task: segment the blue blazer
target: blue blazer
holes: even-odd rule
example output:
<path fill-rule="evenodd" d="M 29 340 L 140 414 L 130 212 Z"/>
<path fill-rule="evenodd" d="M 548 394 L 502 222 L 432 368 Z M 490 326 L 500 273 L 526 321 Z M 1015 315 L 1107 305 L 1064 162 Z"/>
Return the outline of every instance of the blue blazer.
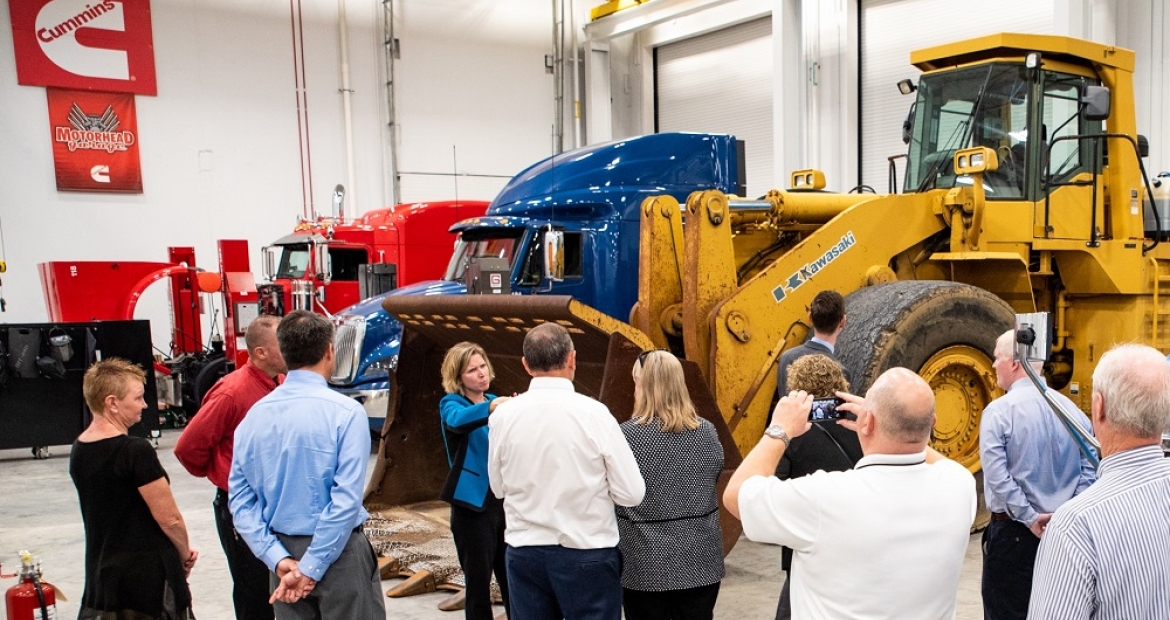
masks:
<path fill-rule="evenodd" d="M 497 397 L 492 394 L 486 394 L 487 401 L 475 405 L 462 395 L 455 393 L 444 396 L 440 402 L 440 415 L 447 458 L 451 469 L 440 495 L 445 502 L 482 512 L 487 495 L 490 491 L 487 466 L 488 448 L 488 430 L 489 403 Z"/>

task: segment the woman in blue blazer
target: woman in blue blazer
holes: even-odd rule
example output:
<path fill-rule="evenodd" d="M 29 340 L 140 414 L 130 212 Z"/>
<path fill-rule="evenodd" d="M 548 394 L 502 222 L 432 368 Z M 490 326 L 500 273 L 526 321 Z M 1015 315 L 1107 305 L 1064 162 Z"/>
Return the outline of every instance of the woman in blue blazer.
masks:
<path fill-rule="evenodd" d="M 493 620 L 490 584 L 493 569 L 500 588 L 506 611 L 510 612 L 504 556 L 505 521 L 502 501 L 490 492 L 487 466 L 488 444 L 488 415 L 509 398 L 496 396 L 487 392 L 494 373 L 484 350 L 476 343 L 462 342 L 455 345 L 447 352 L 442 365 L 442 383 L 447 394 L 440 402 L 440 415 L 450 471 L 439 497 L 451 504 L 450 522 L 458 557 L 465 577 L 465 617 L 469 620 Z"/>

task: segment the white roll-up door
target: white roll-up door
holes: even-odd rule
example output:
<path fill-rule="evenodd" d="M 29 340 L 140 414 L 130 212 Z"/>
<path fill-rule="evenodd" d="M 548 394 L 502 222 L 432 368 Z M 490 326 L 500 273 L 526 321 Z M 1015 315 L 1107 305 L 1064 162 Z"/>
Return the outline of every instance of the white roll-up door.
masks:
<path fill-rule="evenodd" d="M 773 58 L 771 16 L 658 47 L 656 51 L 656 118 L 658 132 L 682 131 L 733 134 L 745 142 L 747 196 L 759 196 L 780 184 L 773 174 L 773 111 L 772 78 Z"/>
<path fill-rule="evenodd" d="M 1023 0 L 981 0 L 975 4 L 968 0 L 862 0 L 862 89 L 861 100 L 862 122 L 862 182 L 873 187 L 880 193 L 888 191 L 888 156 L 907 153 L 901 138 L 902 124 L 913 101 L 913 95 L 901 96 L 896 87 L 897 81 L 909 78 L 916 82 L 921 72 L 909 64 L 911 51 L 975 37 L 1004 32 L 1051 34 L 1054 26 L 1054 3 Z M 898 189 L 902 190 L 904 159 L 898 162 Z"/>

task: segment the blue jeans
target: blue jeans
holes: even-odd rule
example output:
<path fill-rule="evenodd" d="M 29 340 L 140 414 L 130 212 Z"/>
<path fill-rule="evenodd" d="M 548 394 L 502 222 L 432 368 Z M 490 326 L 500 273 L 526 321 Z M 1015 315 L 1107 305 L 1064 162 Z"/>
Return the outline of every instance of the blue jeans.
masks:
<path fill-rule="evenodd" d="M 510 593 L 510 620 L 620 620 L 622 597 L 619 554 L 616 548 L 580 550 L 556 546 L 513 547 L 509 545 L 506 550 L 506 567 Z"/>

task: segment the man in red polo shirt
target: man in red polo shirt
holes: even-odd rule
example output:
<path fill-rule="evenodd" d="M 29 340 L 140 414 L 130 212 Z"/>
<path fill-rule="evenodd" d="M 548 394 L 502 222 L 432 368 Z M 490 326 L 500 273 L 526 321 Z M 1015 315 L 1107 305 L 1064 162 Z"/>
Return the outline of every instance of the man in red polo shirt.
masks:
<path fill-rule="evenodd" d="M 184 430 L 174 448 L 174 455 L 192 475 L 207 478 L 218 488 L 213 506 L 219 536 L 234 583 L 233 600 L 237 620 L 273 620 L 274 612 L 270 600 L 269 570 L 262 561 L 256 558 L 247 545 L 235 532 L 232 516 L 228 506 L 228 481 L 233 453 L 234 432 L 252 406 L 277 387 L 276 377 L 288 371 L 274 335 L 279 317 L 261 315 L 252 321 L 244 335 L 250 360 L 242 367 L 225 376 L 208 391 L 197 414 Z"/>

